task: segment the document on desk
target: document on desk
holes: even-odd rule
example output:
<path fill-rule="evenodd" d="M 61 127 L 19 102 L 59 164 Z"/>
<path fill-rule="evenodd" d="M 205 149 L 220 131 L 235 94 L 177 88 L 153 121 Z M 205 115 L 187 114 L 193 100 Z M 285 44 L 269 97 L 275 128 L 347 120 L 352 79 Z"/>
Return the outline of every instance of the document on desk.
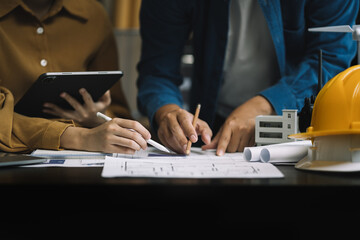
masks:
<path fill-rule="evenodd" d="M 276 167 L 269 163 L 249 162 L 243 159 L 242 153 L 227 153 L 222 156 L 216 156 L 214 151 L 203 151 L 199 148 L 192 147 L 190 155 L 183 155 L 167 154 L 156 152 L 151 148 L 145 151 L 141 151 L 137 154 L 129 156 L 123 155 L 106 156 L 102 173 L 102 177 L 108 178 L 117 177 L 144 177 L 167 178 L 280 178 L 285 177 Z"/>
<path fill-rule="evenodd" d="M 47 158 L 46 162 L 39 164 L 24 166 L 22 167 L 102 167 L 104 164 L 106 154 L 107 155 L 112 156 L 112 154 L 107 154 L 99 152 L 89 152 L 85 151 L 65 150 L 60 151 L 52 150 L 47 150 L 39 149 L 32 152 L 31 155 L 34 156 L 43 157 Z"/>
<path fill-rule="evenodd" d="M 30 167 L 34 168 L 45 167 L 103 167 L 105 159 L 49 159 L 43 163 L 38 164 L 26 165 L 20 167 Z"/>

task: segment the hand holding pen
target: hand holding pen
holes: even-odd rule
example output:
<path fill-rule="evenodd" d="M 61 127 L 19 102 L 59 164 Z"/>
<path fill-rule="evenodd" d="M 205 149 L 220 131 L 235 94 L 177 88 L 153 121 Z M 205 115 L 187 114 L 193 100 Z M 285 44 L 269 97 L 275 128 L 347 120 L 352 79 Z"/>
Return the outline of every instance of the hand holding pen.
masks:
<path fill-rule="evenodd" d="M 150 139 L 146 139 L 146 142 L 151 145 L 160 150 L 167 153 L 171 153 L 168 149 L 160 144 L 149 138 Z M 104 119 L 106 121 L 110 121 L 113 119 L 100 112 L 98 112 L 97 115 L 100 118 Z M 135 133 L 137 132 L 137 130 L 133 128 L 128 128 L 129 131 Z"/>
<path fill-rule="evenodd" d="M 157 124 L 158 128 L 157 134 L 162 143 L 168 148 L 178 153 L 183 154 L 189 154 L 191 149 L 190 150 L 191 144 L 195 143 L 201 138 L 205 145 L 211 143 L 212 132 L 208 124 L 204 121 L 198 117 L 200 105 L 195 112 L 195 115 L 181 108 L 175 104 L 168 104 L 158 109 L 158 110 L 155 114 L 155 120 Z"/>
<path fill-rule="evenodd" d="M 60 146 L 63 148 L 77 150 L 94 151 L 108 153 L 113 153 L 132 154 L 142 149 L 147 149 L 147 142 L 151 137 L 150 133 L 143 125 L 136 121 L 127 119 L 115 118 L 94 128 L 86 128 L 70 126 L 64 131 L 60 138 Z M 129 129 L 133 129 L 135 131 L 129 131 Z"/>
<path fill-rule="evenodd" d="M 147 148 L 147 140 L 151 138 L 151 134 L 143 125 L 136 121 L 127 119 L 115 118 L 95 128 L 87 129 L 86 136 L 83 137 L 87 143 L 86 144 L 91 151 L 99 151 L 109 153 L 116 153 L 133 154 L 137 151 Z M 134 129 L 134 131 L 129 131 L 129 129 Z M 74 135 L 75 140 L 78 136 Z"/>

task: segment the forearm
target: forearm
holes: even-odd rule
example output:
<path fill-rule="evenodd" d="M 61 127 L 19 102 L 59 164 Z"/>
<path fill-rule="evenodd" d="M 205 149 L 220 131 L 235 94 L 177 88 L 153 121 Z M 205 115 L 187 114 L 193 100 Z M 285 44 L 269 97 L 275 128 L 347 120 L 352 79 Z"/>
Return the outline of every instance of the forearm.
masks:
<path fill-rule="evenodd" d="M 271 104 L 267 99 L 262 96 L 255 96 L 247 101 L 243 104 L 235 109 L 231 115 L 233 115 L 237 113 L 237 112 L 241 113 L 242 118 L 253 119 L 257 116 L 260 115 L 272 115 L 276 114 L 275 110 Z"/>
<path fill-rule="evenodd" d="M 258 112 L 257 115 L 272 115 L 276 114 L 276 113 L 272 105 L 267 99 L 262 96 L 258 95 L 259 96 L 256 96 L 247 101 L 249 103 L 255 106 L 257 106 L 258 107 L 254 109 Z"/>

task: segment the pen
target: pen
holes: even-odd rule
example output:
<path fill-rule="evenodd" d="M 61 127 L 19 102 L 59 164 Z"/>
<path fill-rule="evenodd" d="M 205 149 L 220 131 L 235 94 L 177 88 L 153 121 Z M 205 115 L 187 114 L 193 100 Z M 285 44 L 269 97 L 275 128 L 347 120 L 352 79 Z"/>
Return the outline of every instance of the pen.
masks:
<path fill-rule="evenodd" d="M 200 110 L 201 105 L 199 103 L 196 108 L 195 114 L 193 119 L 193 123 L 192 123 L 194 127 L 196 126 L 196 122 L 198 118 Z M 191 147 L 192 143 L 189 139 L 188 142 L 186 150 L 186 153 L 187 155 L 190 154 Z"/>
<path fill-rule="evenodd" d="M 167 148 L 162 145 L 151 139 L 146 140 L 147 142 L 147 143 L 160 150 L 168 153 L 171 153 Z M 97 112 L 97 117 L 104 119 L 106 121 L 110 121 L 113 119 L 100 112 Z M 133 131 L 134 131 L 136 130 L 130 129 L 128 130 Z"/>

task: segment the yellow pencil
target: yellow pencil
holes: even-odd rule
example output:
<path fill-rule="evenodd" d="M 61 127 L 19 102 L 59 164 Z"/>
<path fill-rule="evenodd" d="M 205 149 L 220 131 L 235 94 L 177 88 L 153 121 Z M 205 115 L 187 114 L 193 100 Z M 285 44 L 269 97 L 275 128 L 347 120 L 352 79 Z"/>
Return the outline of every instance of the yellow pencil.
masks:
<path fill-rule="evenodd" d="M 197 106 L 193 120 L 193 123 L 192 123 L 195 129 L 196 125 L 196 122 L 198 118 L 200 110 L 201 105 L 199 103 Z M 186 154 L 189 155 L 190 153 L 192 143 L 189 139 L 188 142 L 186 150 Z"/>

